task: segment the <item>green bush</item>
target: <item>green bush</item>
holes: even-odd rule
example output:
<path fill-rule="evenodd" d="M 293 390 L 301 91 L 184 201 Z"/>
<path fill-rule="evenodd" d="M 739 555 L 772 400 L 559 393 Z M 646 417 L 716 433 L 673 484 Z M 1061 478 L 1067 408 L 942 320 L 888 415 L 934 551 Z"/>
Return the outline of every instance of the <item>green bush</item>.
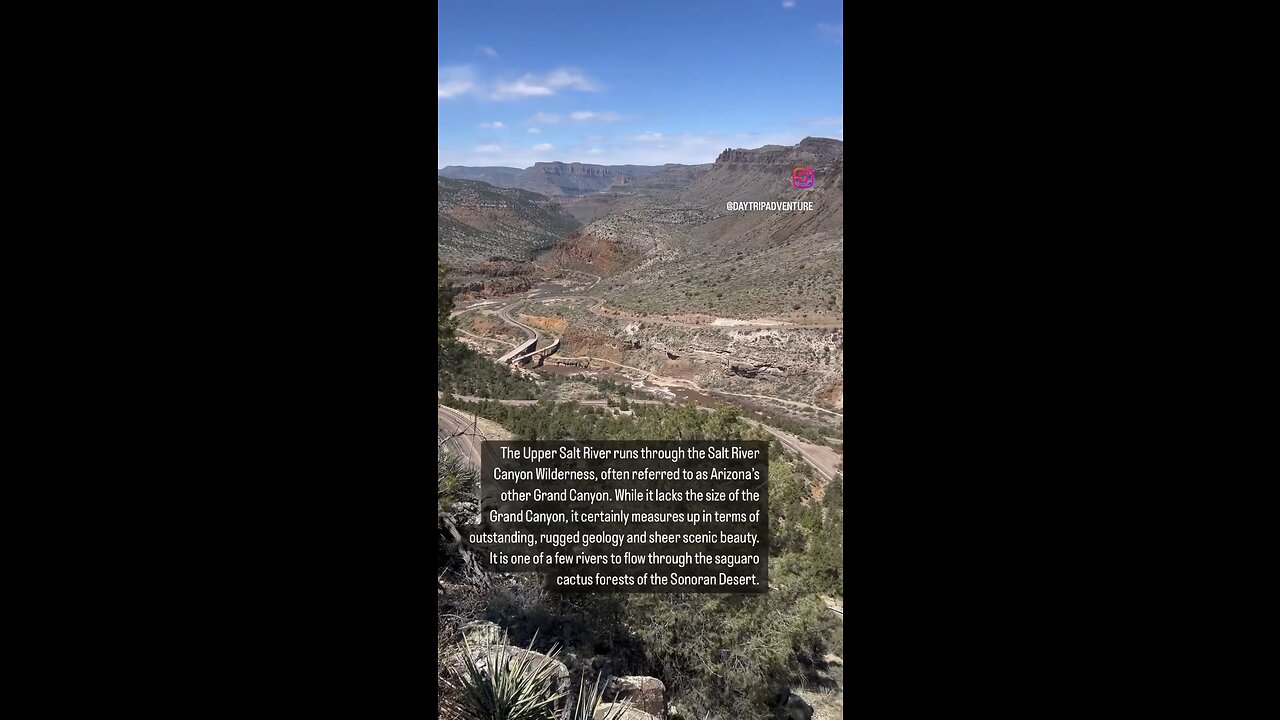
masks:
<path fill-rule="evenodd" d="M 534 661 L 528 654 L 511 658 L 501 645 L 490 646 L 486 664 L 488 671 L 482 671 L 477 664 L 471 647 L 464 635 L 464 670 L 458 674 L 463 691 L 463 706 L 467 716 L 476 720 L 554 720 L 554 703 L 565 695 L 554 691 L 554 664 Z M 554 647 L 546 656 L 556 659 Z M 532 652 L 533 643 L 527 649 Z"/>
<path fill-rule="evenodd" d="M 462 499 L 468 499 L 472 496 L 476 478 L 475 472 L 466 461 L 441 446 L 438 449 L 437 467 L 438 471 L 438 511 L 447 508 L 456 501 Z"/>

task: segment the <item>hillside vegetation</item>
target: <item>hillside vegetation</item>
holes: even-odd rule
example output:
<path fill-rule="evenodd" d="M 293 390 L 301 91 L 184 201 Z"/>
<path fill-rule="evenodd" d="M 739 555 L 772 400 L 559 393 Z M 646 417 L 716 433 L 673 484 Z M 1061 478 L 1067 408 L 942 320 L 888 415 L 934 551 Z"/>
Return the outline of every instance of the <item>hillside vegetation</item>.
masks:
<path fill-rule="evenodd" d="M 637 257 L 632 267 L 612 274 L 601 287 L 613 304 L 647 314 L 697 312 L 742 319 L 773 317 L 798 322 L 817 317 L 838 318 L 843 308 L 843 141 L 809 137 L 794 147 L 769 146 L 753 150 L 727 150 L 708 170 L 686 173 L 687 185 L 674 184 L 661 192 L 639 194 L 583 227 L 579 234 L 583 239 L 619 243 Z M 728 202 L 770 202 L 813 202 L 812 211 L 727 210 Z M 813 188 L 797 189 L 789 181 L 794 167 L 814 167 L 816 180 Z"/>
<path fill-rule="evenodd" d="M 458 341 L 456 336 L 457 318 L 452 318 L 454 289 L 449 282 L 450 268 L 444 264 L 438 264 L 437 291 L 438 295 L 437 340 L 437 388 L 439 392 L 503 399 L 533 399 L 539 393 L 536 383 L 492 361 Z"/>
<path fill-rule="evenodd" d="M 549 249 L 581 225 L 557 203 L 538 193 L 509 188 L 499 188 L 484 182 L 438 177 L 438 259 L 458 264 L 485 260 L 495 255 L 518 260 L 532 259 L 537 252 Z"/>
<path fill-rule="evenodd" d="M 770 592 L 763 595 L 686 594 L 610 594 L 574 595 L 546 592 L 537 575 L 520 575 L 495 583 L 496 592 L 467 597 L 476 618 L 497 621 L 521 647 L 537 638 L 539 649 L 558 642 L 581 667 L 606 667 L 615 675 L 651 675 L 665 682 L 673 707 L 680 707 L 684 718 L 773 718 L 770 700 L 778 688 L 822 683 L 818 669 L 830 653 L 843 654 L 842 626 L 826 609 L 823 597 L 843 597 L 843 546 L 842 478 L 828 483 L 820 499 L 810 501 L 816 480 L 808 466 L 785 453 L 777 442 L 771 442 L 769 472 L 770 543 Z M 527 406 L 453 401 L 453 407 L 496 421 L 523 439 L 555 440 L 696 439 L 771 439 L 727 409 L 705 414 L 692 406 L 631 405 L 630 410 L 549 403 Z M 455 493 L 458 484 L 455 473 L 440 481 Z M 451 471 L 442 467 L 442 479 Z"/>

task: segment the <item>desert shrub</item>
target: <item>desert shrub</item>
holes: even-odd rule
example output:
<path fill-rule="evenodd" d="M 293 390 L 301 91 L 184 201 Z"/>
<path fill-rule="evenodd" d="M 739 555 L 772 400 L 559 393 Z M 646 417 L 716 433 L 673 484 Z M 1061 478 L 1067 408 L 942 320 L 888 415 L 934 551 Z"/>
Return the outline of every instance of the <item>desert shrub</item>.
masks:
<path fill-rule="evenodd" d="M 765 595 L 630 595 L 626 599 L 634 633 L 643 644 L 650 666 L 650 674 L 663 678 L 673 696 L 678 695 L 698 716 L 756 718 L 766 715 L 769 698 L 768 688 L 777 680 L 801 673 L 800 657 L 813 658 L 824 649 L 822 605 L 815 597 L 800 597 L 798 592 L 776 589 Z"/>
<path fill-rule="evenodd" d="M 467 462 L 453 453 L 440 446 L 438 450 L 437 468 L 438 472 L 438 510 L 444 510 L 460 499 L 466 499 L 473 494 L 472 489 L 476 481 L 476 476 L 474 471 Z"/>
<path fill-rule="evenodd" d="M 596 713 L 601 702 L 604 690 L 601 686 L 601 674 L 598 673 L 594 684 L 589 686 L 584 676 L 581 680 L 575 702 L 571 709 L 570 720 L 618 720 L 625 713 L 630 703 L 618 703 L 613 705 L 605 715 L 597 718 Z"/>
<path fill-rule="evenodd" d="M 682 406 L 629 404 L 634 414 L 614 416 L 567 403 L 543 402 L 530 406 L 459 402 L 459 408 L 499 422 L 521 438 L 626 440 L 631 439 L 770 439 L 770 591 L 767 595 L 559 593 L 548 592 L 536 573 L 493 582 L 482 615 L 501 624 L 521 647 L 539 637 L 554 637 L 574 653 L 563 660 L 576 675 L 592 655 L 607 654 L 614 674 L 654 675 L 667 683 L 668 695 L 701 717 L 758 719 L 769 715 L 770 689 L 780 683 L 797 683 L 841 632 L 819 596 L 842 594 L 842 477 L 829 482 L 822 502 L 808 502 L 815 478 L 808 465 L 785 455 L 776 438 L 745 422 L 731 407 L 705 413 L 688 404 Z M 578 695 L 589 701 L 598 687 L 587 693 L 579 684 Z"/>
<path fill-rule="evenodd" d="M 466 716 L 475 720 L 553 720 L 555 703 L 565 695 L 554 690 L 554 664 L 539 661 L 524 654 L 512 658 L 505 649 L 505 637 L 502 645 L 489 646 L 485 669 L 479 668 L 469 643 L 464 636 L 463 670 L 458 673 L 463 696 L 462 703 Z M 557 651 L 553 649 L 546 655 L 554 660 Z M 528 650 L 532 653 L 532 642 Z"/>

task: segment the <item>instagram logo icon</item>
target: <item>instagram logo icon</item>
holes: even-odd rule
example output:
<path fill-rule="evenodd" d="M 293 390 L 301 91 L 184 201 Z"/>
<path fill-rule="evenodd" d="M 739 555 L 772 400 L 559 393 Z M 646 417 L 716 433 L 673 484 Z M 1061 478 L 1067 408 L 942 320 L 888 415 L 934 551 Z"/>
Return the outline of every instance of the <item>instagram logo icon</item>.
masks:
<path fill-rule="evenodd" d="M 815 178 L 814 171 L 812 167 L 798 167 L 793 170 L 792 180 L 793 187 L 803 189 L 813 187 Z"/>

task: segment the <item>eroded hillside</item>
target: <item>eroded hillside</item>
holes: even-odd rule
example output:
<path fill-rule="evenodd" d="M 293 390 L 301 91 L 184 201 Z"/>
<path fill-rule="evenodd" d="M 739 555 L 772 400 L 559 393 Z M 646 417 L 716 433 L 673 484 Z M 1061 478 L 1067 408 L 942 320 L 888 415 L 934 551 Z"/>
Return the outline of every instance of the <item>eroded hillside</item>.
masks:
<path fill-rule="evenodd" d="M 773 317 L 793 322 L 838 321 L 843 303 L 843 141 L 809 137 L 794 147 L 770 146 L 752 150 L 726 150 L 708 170 L 686 174 L 689 184 L 629 197 L 622 207 L 589 223 L 579 231 L 580 243 L 614 243 L 635 256 L 632 267 L 613 273 L 600 288 L 612 303 L 647 315 L 698 312 L 743 319 Z M 729 203 L 792 202 L 812 203 L 811 209 L 729 209 Z M 794 188 L 790 177 L 795 167 L 814 167 L 815 180 L 812 188 Z"/>
<path fill-rule="evenodd" d="M 559 352 L 546 371 L 563 373 L 592 357 L 591 373 L 610 371 L 618 379 L 717 394 L 745 407 L 784 415 L 822 431 L 838 431 L 843 421 L 843 142 L 811 137 L 793 147 L 768 146 L 752 150 L 725 150 L 713 165 L 670 167 L 637 183 L 571 201 L 609 211 L 536 255 L 535 268 L 522 279 L 472 280 L 465 297 L 507 298 L 475 307 L 460 318 L 469 336 L 491 340 L 485 351 L 496 357 L 509 350 L 522 335 L 511 333 L 511 318 L 561 341 Z M 794 188 L 791 173 L 797 166 L 814 168 L 813 188 Z M 809 207 L 738 209 L 726 205 L 749 202 L 811 203 Z M 587 278 L 573 290 L 547 281 L 554 277 Z M 491 276 L 504 265 L 487 263 Z"/>
<path fill-rule="evenodd" d="M 578 221 L 566 213 L 557 202 L 537 193 L 511 188 L 498 188 L 483 182 L 438 177 L 438 258 L 454 265 L 483 261 L 490 257 L 500 256 L 517 260 L 530 260 L 536 252 L 552 247 L 579 226 Z"/>

